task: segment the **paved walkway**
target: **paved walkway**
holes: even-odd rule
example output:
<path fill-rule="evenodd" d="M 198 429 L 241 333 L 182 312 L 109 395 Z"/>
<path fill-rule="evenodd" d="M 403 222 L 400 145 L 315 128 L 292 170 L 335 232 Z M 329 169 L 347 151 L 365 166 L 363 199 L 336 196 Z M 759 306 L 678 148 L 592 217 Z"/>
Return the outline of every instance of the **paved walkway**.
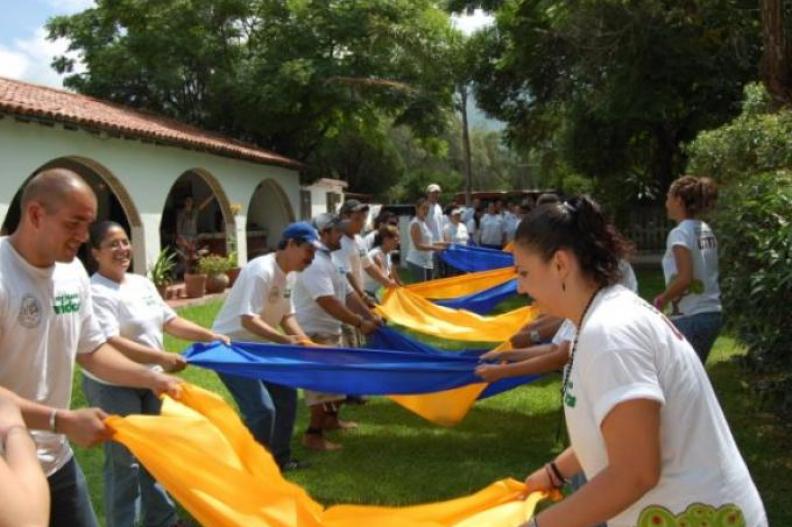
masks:
<path fill-rule="evenodd" d="M 187 298 L 185 295 L 183 282 L 169 287 L 169 292 L 173 291 L 171 299 L 166 300 L 167 304 L 174 309 L 205 304 L 218 300 L 224 300 L 228 294 L 228 289 L 220 293 L 214 294 L 207 294 L 199 298 Z"/>

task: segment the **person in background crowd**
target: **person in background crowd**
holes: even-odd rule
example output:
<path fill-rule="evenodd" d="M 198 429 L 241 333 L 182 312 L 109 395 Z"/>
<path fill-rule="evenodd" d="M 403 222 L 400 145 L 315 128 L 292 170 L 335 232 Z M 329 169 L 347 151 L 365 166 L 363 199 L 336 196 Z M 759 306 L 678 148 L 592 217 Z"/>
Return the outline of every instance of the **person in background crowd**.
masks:
<path fill-rule="evenodd" d="M 380 212 L 374 220 L 373 229 L 364 236 L 364 240 L 367 251 L 371 251 L 374 247 L 375 238 L 378 233 L 381 226 L 386 224 L 398 226 L 398 216 L 393 212 L 386 210 L 381 210 Z"/>
<path fill-rule="evenodd" d="M 446 245 L 442 242 L 435 242 L 431 231 L 426 223 L 426 218 L 429 211 L 429 203 L 424 198 L 420 198 L 415 205 L 416 213 L 410 224 L 410 232 L 411 244 L 406 258 L 410 272 L 416 282 L 431 280 L 433 276 L 434 262 L 433 254 L 444 249 Z"/>
<path fill-rule="evenodd" d="M 705 363 L 722 326 L 722 309 L 719 284 L 718 242 L 711 228 L 702 218 L 715 204 L 717 197 L 717 187 L 711 179 L 683 176 L 672 183 L 667 194 L 666 207 L 669 218 L 677 222 L 677 226 L 669 233 L 662 263 L 667 288 L 653 300 L 656 307 L 662 311 L 670 302 L 672 306 L 671 316 L 675 325 L 690 342 L 703 363 Z"/>
<path fill-rule="evenodd" d="M 463 213 L 462 217 L 462 221 L 468 226 L 471 219 L 473 219 L 476 211 L 481 207 L 481 202 L 480 198 L 472 198 L 470 207 L 465 207 Z"/>
<path fill-rule="evenodd" d="M 467 245 L 470 237 L 466 225 L 461 221 L 462 211 L 460 208 L 455 208 L 449 212 L 450 221 L 444 231 L 444 239 L 447 243 L 451 243 L 459 245 Z"/>
<path fill-rule="evenodd" d="M 108 415 L 99 408 L 69 409 L 75 361 L 92 374 L 117 384 L 142 388 L 178 397 L 181 391 L 180 380 L 131 361 L 109 343 L 93 313 L 90 281 L 81 262 L 75 258 L 80 247 L 88 238 L 89 227 L 96 219 L 97 201 L 92 190 L 79 175 L 67 169 L 53 168 L 38 173 L 25 185 L 20 202 L 21 216 L 19 226 L 11 236 L 0 239 L 0 346 L 3 352 L 0 362 L 0 395 L 11 399 L 19 408 L 36 444 L 38 457 L 48 481 L 51 504 L 50 526 L 95 527 L 98 523 L 90 501 L 85 476 L 73 456 L 69 440 L 85 447 L 107 440 L 111 434 L 103 421 Z"/>
<path fill-rule="evenodd" d="M 201 211 L 207 207 L 215 197 L 212 193 L 202 202 L 196 208 L 191 195 L 185 198 L 183 204 L 183 208 L 178 212 L 176 225 L 177 243 L 180 247 L 186 244 L 193 244 L 197 241 L 198 231 L 198 217 Z"/>
<path fill-rule="evenodd" d="M 505 229 L 503 216 L 497 212 L 497 207 L 494 202 L 490 202 L 488 206 L 487 213 L 481 218 L 479 226 L 479 243 L 484 247 L 501 250 L 505 241 Z"/>
<path fill-rule="evenodd" d="M 289 224 L 283 231 L 275 252 L 254 258 L 243 267 L 213 325 L 214 331 L 225 333 L 236 341 L 259 341 L 293 345 L 312 345 L 296 318 L 292 295 L 296 276 L 312 263 L 315 251 L 320 245 L 316 230 L 305 221 Z M 269 449 L 282 472 L 303 468 L 306 464 L 292 457 L 291 442 L 297 411 L 297 389 L 275 383 L 241 376 L 219 373 L 219 377 L 234 398 L 246 425 L 256 440 Z"/>
<path fill-rule="evenodd" d="M 469 244 L 480 245 L 480 222 L 487 209 L 480 206 L 474 212 L 472 217 L 465 223 L 469 234 Z"/>
<path fill-rule="evenodd" d="M 695 513 L 697 518 L 728 518 L 731 523 L 748 527 L 768 527 L 762 502 L 735 442 L 704 369 L 693 348 L 663 314 L 616 282 L 627 245 L 591 198 L 580 197 L 558 206 L 540 206 L 521 223 L 515 238 L 515 254 L 519 291 L 529 294 L 546 313 L 573 321 L 577 330 L 562 381 L 562 398 L 571 446 L 526 478 L 524 494 L 561 488 L 570 476 L 583 470 L 589 482 L 572 495 L 540 512 L 525 526 L 558 527 L 585 527 L 606 521 L 610 527 L 675 524 L 679 515 Z"/>
<path fill-rule="evenodd" d="M 0 508 L 0 526 L 46 527 L 49 522 L 50 498 L 47 480 L 37 459 L 35 444 L 26 426 L 19 408 L 10 398 L 0 395 L 0 494 L 3 498 Z"/>
<path fill-rule="evenodd" d="M 181 354 L 164 351 L 163 332 L 184 340 L 208 342 L 219 340 L 229 343 L 228 337 L 215 333 L 177 315 L 161 298 L 152 282 L 144 276 L 128 272 L 132 259 L 132 245 L 123 227 L 111 220 L 92 224 L 89 235 L 91 254 L 99 267 L 90 279 L 94 314 L 109 343 L 134 362 L 171 373 L 183 370 L 187 364 Z M 131 527 L 136 526 L 138 509 L 144 526 L 161 526 L 180 525 L 174 502 L 159 483 L 153 478 L 127 448 L 115 441 L 104 444 L 104 509 L 107 525 L 115 527 Z M 83 371 L 83 389 L 89 403 L 111 414 L 124 416 L 134 414 L 159 415 L 162 401 L 149 390 L 117 385 L 89 372 Z"/>
<path fill-rule="evenodd" d="M 341 227 L 344 233 L 340 243 L 340 250 L 332 254 L 337 264 L 344 269 L 351 288 L 371 307 L 374 307 L 374 302 L 364 293 L 364 277 L 368 276 L 384 287 L 394 287 L 396 284 L 376 266 L 374 266 L 368 255 L 364 240 L 359 234 L 363 227 L 369 208 L 367 204 L 351 199 L 344 202 L 339 212 L 342 222 Z M 359 346 L 359 335 L 349 339 L 349 343 L 354 346 Z"/>
<path fill-rule="evenodd" d="M 504 227 L 506 243 L 513 241 L 515 233 L 519 224 L 523 217 L 523 213 L 521 207 L 518 203 L 513 203 L 509 204 L 509 210 L 504 215 Z"/>
<path fill-rule="evenodd" d="M 341 217 L 325 212 L 314 219 L 314 227 L 318 231 L 321 244 L 311 265 L 298 275 L 294 291 L 294 308 L 298 324 L 312 341 L 318 344 L 338 347 L 342 345 L 342 324 L 348 324 L 361 330 L 364 335 L 370 334 L 380 326 L 382 321 L 369 310 L 361 298 L 349 287 L 344 270 L 339 268 L 333 261 L 331 253 L 340 249 L 340 242 L 343 234 Z M 341 420 L 339 416 L 340 407 L 347 395 L 320 393 L 304 389 L 305 400 L 310 410 L 310 421 L 301 443 L 307 448 L 319 451 L 339 450 L 342 446 L 326 439 L 324 432 L 332 430 L 354 428 L 358 424 Z"/>
<path fill-rule="evenodd" d="M 398 228 L 395 226 L 386 224 L 381 226 L 379 231 L 375 239 L 375 247 L 367 254 L 375 266 L 376 266 L 397 285 L 402 285 L 396 269 L 392 264 L 391 257 L 391 253 L 399 247 L 400 239 Z M 366 274 L 365 279 L 365 289 L 367 294 L 374 298 L 381 285 L 381 284 Z"/>
<path fill-rule="evenodd" d="M 428 206 L 428 210 L 425 219 L 426 224 L 430 231 L 434 242 L 439 242 L 443 240 L 443 230 L 445 223 L 445 218 L 442 207 L 439 201 L 440 197 L 441 189 L 439 185 L 433 183 L 427 186 L 426 193 L 426 199 Z M 431 254 L 433 261 L 432 270 L 433 268 L 432 277 L 436 278 L 444 276 L 444 265 L 437 251 Z"/>

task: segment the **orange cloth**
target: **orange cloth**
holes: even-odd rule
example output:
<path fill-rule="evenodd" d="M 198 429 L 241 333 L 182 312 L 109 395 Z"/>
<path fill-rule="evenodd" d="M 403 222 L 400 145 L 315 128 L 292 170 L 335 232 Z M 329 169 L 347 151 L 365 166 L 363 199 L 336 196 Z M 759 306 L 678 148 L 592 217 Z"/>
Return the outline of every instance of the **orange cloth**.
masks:
<path fill-rule="evenodd" d="M 472 294 L 500 285 L 516 277 L 514 266 L 505 268 L 466 274 L 412 284 L 405 287 L 410 292 L 425 298 L 439 300 L 455 298 Z"/>
<path fill-rule="evenodd" d="M 537 503 L 544 496 L 536 492 L 525 499 L 520 498 L 522 483 L 509 479 L 501 480 L 469 496 L 448 501 L 409 507 L 384 507 L 340 505 L 326 509 L 298 486 L 283 479 L 271 456 L 252 436 L 236 414 L 218 395 L 186 383 L 179 403 L 166 397 L 161 416 L 134 415 L 125 417 L 111 416 L 106 422 L 114 434 L 113 439 L 127 446 L 159 482 L 203 525 L 215 527 L 354 527 L 362 525 L 387 527 L 515 527 L 530 519 Z"/>

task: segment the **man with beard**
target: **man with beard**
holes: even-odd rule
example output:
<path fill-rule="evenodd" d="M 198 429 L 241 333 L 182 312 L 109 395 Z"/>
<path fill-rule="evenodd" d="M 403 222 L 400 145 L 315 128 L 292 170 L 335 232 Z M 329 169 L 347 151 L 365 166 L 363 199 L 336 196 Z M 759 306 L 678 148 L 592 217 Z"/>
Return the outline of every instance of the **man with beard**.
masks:
<path fill-rule="evenodd" d="M 295 345 L 310 345 L 310 341 L 297 321 L 291 295 L 296 275 L 311 265 L 316 248 L 321 246 L 315 229 L 309 223 L 297 222 L 286 227 L 275 252 L 255 258 L 246 264 L 240 273 L 213 325 L 213 332 L 224 334 L 237 341 L 262 341 Z M 290 442 L 295 423 L 297 403 L 297 389 L 262 380 L 220 373 L 218 375 L 234 397 L 246 424 L 256 440 L 268 448 L 283 471 L 301 468 L 303 464 L 291 458 Z"/>

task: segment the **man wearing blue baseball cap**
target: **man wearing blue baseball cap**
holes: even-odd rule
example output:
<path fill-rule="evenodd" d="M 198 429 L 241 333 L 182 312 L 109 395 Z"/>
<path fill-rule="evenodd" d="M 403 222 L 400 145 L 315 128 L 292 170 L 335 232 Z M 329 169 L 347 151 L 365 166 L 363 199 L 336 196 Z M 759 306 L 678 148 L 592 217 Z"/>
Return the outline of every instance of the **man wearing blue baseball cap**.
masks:
<path fill-rule="evenodd" d="M 220 331 L 237 341 L 263 341 L 287 344 L 311 344 L 297 321 L 291 296 L 296 275 L 312 263 L 316 248 L 321 246 L 316 229 L 308 223 L 298 222 L 285 227 L 275 252 L 258 257 L 247 263 L 240 273 L 213 325 L 214 331 Z M 301 467 L 301 463 L 292 459 L 290 442 L 294 427 L 297 407 L 297 389 L 255 379 L 223 374 L 218 374 L 233 396 L 247 426 L 255 438 L 269 449 L 282 470 L 292 470 Z"/>

